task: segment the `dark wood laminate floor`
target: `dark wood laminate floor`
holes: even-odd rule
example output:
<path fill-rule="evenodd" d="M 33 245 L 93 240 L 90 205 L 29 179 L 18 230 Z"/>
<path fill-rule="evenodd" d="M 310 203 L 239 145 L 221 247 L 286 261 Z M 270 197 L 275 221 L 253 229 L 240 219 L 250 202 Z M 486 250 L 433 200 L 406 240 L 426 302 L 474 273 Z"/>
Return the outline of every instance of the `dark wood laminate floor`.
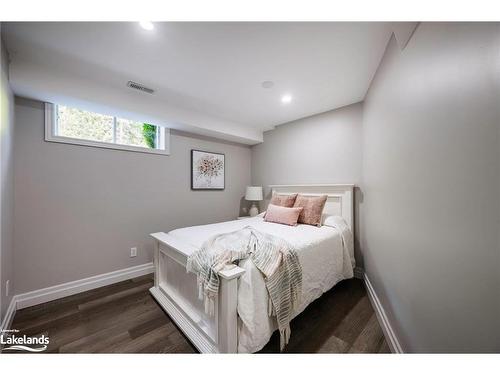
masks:
<path fill-rule="evenodd" d="M 196 353 L 196 350 L 150 295 L 148 290 L 152 285 L 152 275 L 148 275 L 17 311 L 11 328 L 18 329 L 21 334 L 32 336 L 44 334 L 49 336 L 50 342 L 47 352 L 60 353 Z M 362 282 L 356 279 L 351 279 L 340 283 L 313 303 L 298 317 L 291 322 L 292 336 L 284 352 L 295 353 L 389 353 L 389 349 L 368 298 Z M 261 352 L 266 353 L 279 353 L 279 338 L 276 332 Z"/>

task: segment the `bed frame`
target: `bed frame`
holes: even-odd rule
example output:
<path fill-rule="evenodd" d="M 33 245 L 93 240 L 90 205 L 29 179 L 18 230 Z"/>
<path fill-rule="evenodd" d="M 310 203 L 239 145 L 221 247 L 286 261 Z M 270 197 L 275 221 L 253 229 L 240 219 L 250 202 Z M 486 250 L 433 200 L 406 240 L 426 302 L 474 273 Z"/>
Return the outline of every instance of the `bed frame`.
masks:
<path fill-rule="evenodd" d="M 221 282 L 213 316 L 205 314 L 203 301 L 199 300 L 196 275 L 186 272 L 186 262 L 189 255 L 197 250 L 189 245 L 164 232 L 150 234 L 155 239 L 154 260 L 154 267 L 155 271 L 154 285 L 149 291 L 161 306 L 201 353 L 236 353 L 238 345 L 238 327 L 237 304 L 238 278 L 246 271 L 240 267 L 224 270 L 219 273 Z M 323 213 L 342 216 L 353 230 L 353 184 L 327 185 L 270 185 L 271 192 L 282 194 L 298 193 L 309 196 L 316 196 L 326 194 L 328 198 Z"/>

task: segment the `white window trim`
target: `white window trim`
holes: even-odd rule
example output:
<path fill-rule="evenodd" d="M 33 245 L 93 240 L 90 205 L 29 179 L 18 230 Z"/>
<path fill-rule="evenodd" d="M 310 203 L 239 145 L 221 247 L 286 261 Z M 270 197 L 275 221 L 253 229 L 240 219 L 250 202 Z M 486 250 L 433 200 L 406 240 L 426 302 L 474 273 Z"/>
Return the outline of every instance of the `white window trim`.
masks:
<path fill-rule="evenodd" d="M 56 135 L 56 129 L 57 123 L 55 110 L 56 106 L 52 103 L 45 103 L 45 141 L 52 142 L 94 147 L 128 151 L 144 153 L 148 153 L 162 155 L 170 155 L 170 128 L 163 128 L 164 137 L 158 139 L 160 143 L 166 149 L 151 149 L 143 147 L 117 144 L 90 140 L 86 140 L 69 137 L 60 136 Z"/>

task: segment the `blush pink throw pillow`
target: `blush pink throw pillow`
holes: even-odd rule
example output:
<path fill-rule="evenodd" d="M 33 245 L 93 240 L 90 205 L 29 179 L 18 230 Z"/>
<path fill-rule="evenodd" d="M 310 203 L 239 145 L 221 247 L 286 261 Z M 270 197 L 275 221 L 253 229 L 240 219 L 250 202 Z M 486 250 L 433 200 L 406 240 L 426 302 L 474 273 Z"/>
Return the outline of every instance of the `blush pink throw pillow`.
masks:
<path fill-rule="evenodd" d="M 327 195 L 317 196 L 304 196 L 299 194 L 295 200 L 294 207 L 302 207 L 302 210 L 298 219 L 298 223 L 313 225 L 317 226 L 321 226 L 322 213 L 327 199 Z"/>
<path fill-rule="evenodd" d="M 264 219 L 265 221 L 288 225 L 292 226 L 296 226 L 298 218 L 302 210 L 302 207 L 295 207 L 291 208 L 285 207 L 269 204 Z"/>
<path fill-rule="evenodd" d="M 297 196 L 297 194 L 279 194 L 273 193 L 270 203 L 271 204 L 284 207 L 293 207 Z"/>

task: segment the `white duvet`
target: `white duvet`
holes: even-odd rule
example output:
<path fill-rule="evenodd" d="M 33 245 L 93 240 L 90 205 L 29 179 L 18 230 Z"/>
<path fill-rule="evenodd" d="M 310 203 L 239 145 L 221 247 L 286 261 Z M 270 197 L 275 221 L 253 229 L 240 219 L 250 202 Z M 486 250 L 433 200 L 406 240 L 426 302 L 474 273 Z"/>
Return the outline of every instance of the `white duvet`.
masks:
<path fill-rule="evenodd" d="M 265 222 L 261 216 L 251 218 L 172 230 L 169 234 L 197 248 L 201 246 L 204 241 L 216 234 L 234 231 L 249 225 L 258 230 L 284 239 L 294 247 L 298 254 L 303 273 L 301 305 L 294 315 L 298 315 L 314 300 L 330 289 L 339 281 L 353 277 L 354 256 L 352 246 L 344 246 L 341 233 L 338 229 L 327 225 L 320 227 L 300 224 L 294 227 L 280 224 Z M 239 317 L 238 336 L 238 353 L 251 353 L 262 349 L 269 340 L 272 334 L 277 328 L 275 317 L 268 317 L 268 297 L 263 277 L 259 271 L 248 258 L 239 265 L 247 271 L 239 278 L 238 291 L 238 313 Z M 293 329 L 291 334 L 293 338 Z"/>

